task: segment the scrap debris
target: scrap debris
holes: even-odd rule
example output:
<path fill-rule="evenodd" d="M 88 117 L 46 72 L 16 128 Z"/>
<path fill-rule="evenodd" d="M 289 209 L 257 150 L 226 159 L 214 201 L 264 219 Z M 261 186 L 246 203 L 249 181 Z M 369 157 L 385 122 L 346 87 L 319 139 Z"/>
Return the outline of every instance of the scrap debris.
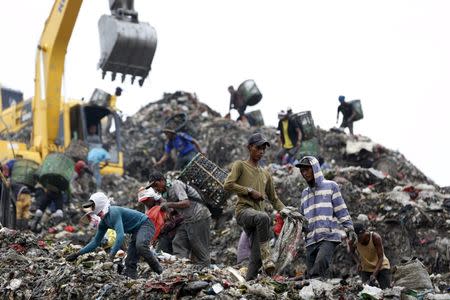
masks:
<path fill-rule="evenodd" d="M 400 153 L 386 148 L 365 137 L 351 137 L 341 133 L 317 128 L 321 156 L 328 166 L 323 169 L 325 177 L 333 180 L 339 184 L 352 219 L 364 222 L 383 237 L 385 253 L 393 265 L 399 266 L 416 257 L 424 268 L 419 276 L 428 283 L 414 289 L 414 278 L 409 278 L 408 286 L 397 286 L 405 279 L 399 278 L 392 289 L 380 290 L 364 285 L 357 275 L 356 267 L 344 244 L 337 247 L 331 269 L 333 279 L 307 280 L 302 277 L 305 268 L 301 228 L 292 224 L 301 222 L 294 219 L 287 220 L 277 241 L 274 235 L 272 252 L 278 260 L 278 274 L 272 277 L 261 276 L 252 281 L 245 282 L 245 267 L 235 261 L 241 231 L 234 218 L 226 221 L 222 227 L 211 230 L 211 267 L 202 269 L 185 259 L 180 259 L 166 253 L 156 252 L 165 272 L 156 276 L 142 261 L 138 266 L 139 277 L 134 281 L 118 273 L 117 266 L 109 261 L 105 251 L 83 255 L 74 263 L 65 262 L 64 256 L 80 248 L 88 242 L 94 232 L 85 225 L 80 224 L 80 202 L 73 201 L 68 209 L 68 219 L 56 226 L 46 228 L 39 234 L 5 228 L 0 228 L 0 294 L 6 299 L 224 299 L 399 299 L 405 295 L 413 299 L 450 299 L 450 188 L 440 188 Z M 254 131 L 262 132 L 275 146 L 277 142 L 276 128 L 270 127 L 247 128 L 225 118 L 197 99 L 196 94 L 177 92 L 172 94 L 164 94 L 163 99 L 149 104 L 123 122 L 122 133 L 126 173 L 123 177 L 112 175 L 105 175 L 101 187 L 116 204 L 144 211 L 136 200 L 137 190 L 145 184 L 149 168 L 164 152 L 163 124 L 169 117 L 182 112 L 190 118 L 181 128 L 200 141 L 209 160 L 227 171 L 232 161 L 246 157 L 245 140 Z M 272 164 L 277 150 L 272 147 L 267 150 L 265 164 L 273 176 L 278 195 L 288 205 L 298 208 L 300 195 L 305 184 L 297 168 Z M 230 196 L 223 209 L 232 209 L 236 196 Z M 169 172 L 169 176 L 176 177 L 179 173 Z M 424 274 L 432 274 L 427 278 L 423 279 Z M 267 206 L 267 211 L 272 213 L 272 208 Z"/>

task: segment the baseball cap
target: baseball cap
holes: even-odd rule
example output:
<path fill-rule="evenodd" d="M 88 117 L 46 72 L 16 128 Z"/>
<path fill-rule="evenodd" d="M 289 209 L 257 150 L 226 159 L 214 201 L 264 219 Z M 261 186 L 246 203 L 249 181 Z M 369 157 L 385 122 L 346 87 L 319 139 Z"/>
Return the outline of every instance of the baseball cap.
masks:
<path fill-rule="evenodd" d="M 151 188 L 145 189 L 143 190 L 138 193 L 138 200 L 139 202 L 143 202 L 149 198 L 151 198 L 155 200 L 156 201 L 160 201 L 161 199 L 161 195 L 157 193 L 154 189 L 150 187 Z"/>
<path fill-rule="evenodd" d="M 82 160 L 78 160 L 80 161 L 77 161 L 74 168 L 76 173 L 80 174 L 80 173 L 83 169 L 87 169 L 88 167 L 84 161 Z"/>
<path fill-rule="evenodd" d="M 248 140 L 248 145 L 253 145 L 260 146 L 266 144 L 270 147 L 270 144 L 264 136 L 260 133 L 255 133 L 251 135 Z"/>
<path fill-rule="evenodd" d="M 176 134 L 176 131 L 174 129 L 166 127 L 166 128 L 163 129 L 163 132 L 168 132 L 169 133 Z"/>
<path fill-rule="evenodd" d="M 298 162 L 295 165 L 295 167 L 299 168 L 303 166 L 311 166 L 311 164 L 308 158 L 305 157 L 303 158 Z"/>
<path fill-rule="evenodd" d="M 287 112 L 283 111 L 285 110 L 280 110 L 282 111 L 278 112 L 278 118 L 281 119 L 287 116 L 288 115 Z"/>
<path fill-rule="evenodd" d="M 164 175 L 161 172 L 155 171 L 149 175 L 148 181 L 148 185 L 147 183 L 146 189 L 150 188 L 155 182 L 161 180 L 165 180 L 165 179 Z"/>
<path fill-rule="evenodd" d="M 356 222 L 353 224 L 355 233 L 358 235 L 364 232 L 365 231 L 365 227 L 363 223 L 357 222 Z"/>

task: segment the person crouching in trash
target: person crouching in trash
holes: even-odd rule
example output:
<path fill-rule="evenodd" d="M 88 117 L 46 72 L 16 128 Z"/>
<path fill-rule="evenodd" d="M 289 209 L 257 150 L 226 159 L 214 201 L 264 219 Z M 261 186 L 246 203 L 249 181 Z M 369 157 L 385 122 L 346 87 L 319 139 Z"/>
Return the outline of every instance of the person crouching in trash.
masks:
<path fill-rule="evenodd" d="M 109 258 L 113 261 L 116 254 L 124 241 L 124 233 L 131 234 L 131 238 L 128 248 L 125 263 L 126 268 L 124 275 L 131 278 L 137 278 L 137 264 L 141 255 L 149 265 L 152 270 L 158 274 L 162 273 L 162 268 L 158 261 L 153 255 L 149 248 L 149 244 L 154 234 L 155 228 L 153 224 L 145 214 L 131 209 L 117 206 L 111 206 L 109 198 L 103 192 L 98 192 L 91 195 L 90 199 L 87 203 L 83 204 L 83 208 L 92 210 L 87 214 L 91 221 L 91 224 L 98 222 L 97 233 L 88 244 L 77 252 L 71 254 L 66 257 L 67 262 L 76 260 L 78 256 L 95 250 L 101 243 L 104 236 L 108 229 L 114 229 L 116 232 L 116 240 L 109 253 Z"/>

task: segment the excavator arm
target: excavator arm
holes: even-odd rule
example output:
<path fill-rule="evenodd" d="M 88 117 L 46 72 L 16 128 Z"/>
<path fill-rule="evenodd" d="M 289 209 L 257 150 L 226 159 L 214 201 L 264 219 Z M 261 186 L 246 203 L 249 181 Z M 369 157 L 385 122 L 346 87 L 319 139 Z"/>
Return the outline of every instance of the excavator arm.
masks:
<path fill-rule="evenodd" d="M 62 102 L 61 92 L 62 78 L 64 71 L 64 62 L 68 44 L 83 0 L 60 0 L 54 2 L 50 15 L 46 21 L 44 29 L 37 48 L 36 57 L 35 82 L 35 89 L 33 103 L 33 123 L 32 144 L 36 150 L 41 152 L 43 158 L 49 153 L 49 145 L 54 144 L 58 133 L 59 117 Z"/>
<path fill-rule="evenodd" d="M 62 102 L 61 88 L 64 69 L 64 62 L 68 44 L 83 0 L 55 0 L 53 7 L 47 20 L 36 51 L 35 91 L 33 101 L 33 122 L 32 145 L 35 150 L 40 152 L 43 159 L 50 152 L 56 151 L 59 146 L 63 146 L 61 142 L 57 140 L 58 132 L 63 125 L 61 114 Z M 139 23 L 138 15 L 134 8 L 134 0 L 109 0 L 112 15 L 103 15 L 99 22 L 99 28 L 101 48 L 101 57 L 98 65 L 103 71 L 103 76 L 110 70 L 113 81 L 118 73 L 122 73 L 122 82 L 126 75 L 131 75 L 132 83 L 136 76 L 141 77 L 138 84 L 142 85 L 150 70 L 156 47 L 156 31 L 147 23 Z"/>

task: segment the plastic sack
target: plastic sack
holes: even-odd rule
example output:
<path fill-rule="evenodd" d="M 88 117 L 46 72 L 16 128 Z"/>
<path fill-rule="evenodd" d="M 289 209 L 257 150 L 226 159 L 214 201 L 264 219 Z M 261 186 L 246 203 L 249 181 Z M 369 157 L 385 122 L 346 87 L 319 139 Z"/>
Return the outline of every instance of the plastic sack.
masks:
<path fill-rule="evenodd" d="M 404 264 L 394 267 L 393 271 L 393 275 L 395 286 L 400 286 L 404 287 L 408 289 L 418 290 L 425 289 L 432 289 L 433 287 L 431 280 L 427 271 L 423 264 L 419 260 L 415 259 Z"/>
<path fill-rule="evenodd" d="M 115 230 L 111 229 L 108 229 L 104 238 L 103 237 L 102 246 L 104 249 L 108 249 L 111 248 L 114 244 L 116 240 L 116 234 Z"/>
<path fill-rule="evenodd" d="M 299 295 L 300 299 L 310 300 L 311 299 L 327 299 L 331 298 L 331 290 L 333 289 L 333 285 L 329 283 L 325 282 L 316 279 L 312 279 L 309 281 L 309 285 L 304 287 L 300 290 Z"/>
<path fill-rule="evenodd" d="M 251 240 L 249 236 L 244 232 L 246 231 L 242 231 L 238 245 L 237 252 L 237 262 L 238 264 L 242 262 L 250 257 L 251 249 Z"/>
<path fill-rule="evenodd" d="M 358 294 L 360 298 L 360 299 L 371 300 L 376 300 L 383 299 L 383 290 L 377 287 L 367 285 L 363 285 L 363 290 Z"/>
<path fill-rule="evenodd" d="M 359 100 L 353 100 L 349 102 L 351 105 L 355 113 L 355 115 L 352 121 L 354 122 L 363 119 L 364 116 L 362 108 L 361 101 Z"/>
<path fill-rule="evenodd" d="M 165 212 L 161 211 L 161 206 L 153 206 L 153 207 L 145 212 L 148 217 L 153 223 L 155 227 L 155 232 L 153 237 L 152 240 L 153 241 L 157 239 L 161 230 L 164 225 L 165 221 L 164 222 Z"/>
<path fill-rule="evenodd" d="M 292 218 L 286 218 L 285 220 L 279 236 L 276 242 L 275 247 L 273 251 L 273 259 L 276 263 L 276 274 L 281 274 L 286 267 L 291 264 L 294 259 L 297 258 L 299 250 L 299 246 L 302 239 L 302 221 Z"/>

